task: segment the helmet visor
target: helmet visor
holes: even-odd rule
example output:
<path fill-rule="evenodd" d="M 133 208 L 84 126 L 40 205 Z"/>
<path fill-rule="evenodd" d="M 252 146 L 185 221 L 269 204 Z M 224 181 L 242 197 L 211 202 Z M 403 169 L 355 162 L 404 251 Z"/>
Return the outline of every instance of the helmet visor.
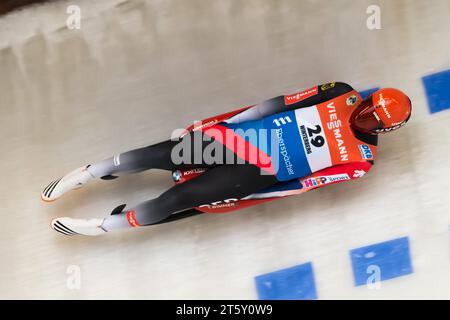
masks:
<path fill-rule="evenodd" d="M 377 129 L 380 129 L 384 127 L 384 123 L 378 115 L 376 111 L 377 106 L 373 105 L 371 96 L 361 103 L 358 107 L 356 111 L 356 115 L 354 119 L 354 124 L 358 129 L 370 132 L 372 132 Z"/>

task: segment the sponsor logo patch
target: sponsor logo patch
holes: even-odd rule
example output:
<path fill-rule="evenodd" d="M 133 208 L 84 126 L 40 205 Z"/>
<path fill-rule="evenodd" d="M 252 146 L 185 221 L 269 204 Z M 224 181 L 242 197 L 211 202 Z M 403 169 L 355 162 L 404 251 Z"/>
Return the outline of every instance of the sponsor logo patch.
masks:
<path fill-rule="evenodd" d="M 325 91 L 331 88 L 335 87 L 335 82 L 330 83 L 324 84 L 321 87 L 321 91 Z"/>
<path fill-rule="evenodd" d="M 371 150 L 370 149 L 368 145 L 362 144 L 364 145 L 358 145 L 359 150 L 363 159 L 373 159 L 373 155 Z"/>
<path fill-rule="evenodd" d="M 218 121 L 216 118 L 205 123 L 199 122 L 195 123 L 193 128 L 192 131 L 197 131 L 203 128 L 212 126 L 213 125 L 217 123 Z"/>
<path fill-rule="evenodd" d="M 350 179 L 349 175 L 345 173 L 345 174 L 330 175 L 324 176 L 320 176 L 301 180 L 302 184 L 304 188 L 309 188 L 316 187 L 339 181 L 350 180 Z"/>
<path fill-rule="evenodd" d="M 406 124 L 406 120 L 405 122 L 402 122 L 402 123 L 395 126 L 389 128 L 385 128 L 375 129 L 374 131 L 377 133 L 383 133 L 395 130 L 401 127 Z"/>
<path fill-rule="evenodd" d="M 306 99 L 317 94 L 318 92 L 318 87 L 316 86 L 317 87 L 313 87 L 304 91 L 289 95 L 284 96 L 284 101 L 285 105 L 290 105 Z"/>
<path fill-rule="evenodd" d="M 387 107 L 386 106 L 386 101 L 384 99 L 382 94 L 380 92 L 379 97 L 379 103 L 381 106 L 387 118 L 390 119 L 391 117 L 391 115 Z"/>
<path fill-rule="evenodd" d="M 206 207 L 212 209 L 216 209 L 226 207 L 232 207 L 236 205 L 239 200 L 240 199 L 233 198 L 229 198 L 231 199 L 226 199 L 222 201 L 212 202 L 214 203 L 201 205 L 200 204 L 199 208 Z"/>
<path fill-rule="evenodd" d="M 341 162 L 347 161 L 349 160 L 349 156 L 345 139 L 344 140 L 345 135 L 342 132 L 343 123 L 338 117 L 337 109 L 335 104 L 332 102 L 327 104 L 327 108 L 330 120 L 327 124 L 327 129 L 332 130 L 339 152 L 339 158 Z"/>
<path fill-rule="evenodd" d="M 126 217 L 128 221 L 129 224 L 133 227 L 140 227 L 140 225 L 137 221 L 135 217 L 135 211 L 133 210 L 126 212 Z"/>
<path fill-rule="evenodd" d="M 355 170 L 353 174 L 354 179 L 355 178 L 359 178 L 364 176 L 366 172 L 363 170 Z"/>
<path fill-rule="evenodd" d="M 176 182 L 177 182 L 181 180 L 182 176 L 181 172 L 178 170 L 177 170 L 172 173 L 172 177 L 175 183 Z"/>
<path fill-rule="evenodd" d="M 356 95 L 352 95 L 348 97 L 346 101 L 346 103 L 348 106 L 352 106 L 353 105 L 357 102 L 358 99 Z"/>

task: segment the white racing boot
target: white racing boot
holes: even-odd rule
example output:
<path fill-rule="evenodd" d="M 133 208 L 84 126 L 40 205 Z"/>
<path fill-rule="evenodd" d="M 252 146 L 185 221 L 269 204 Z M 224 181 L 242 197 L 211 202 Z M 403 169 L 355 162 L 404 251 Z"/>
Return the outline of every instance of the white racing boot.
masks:
<path fill-rule="evenodd" d="M 76 219 L 65 217 L 57 218 L 52 220 L 51 224 L 54 230 L 62 234 L 71 236 L 72 235 L 80 235 L 95 236 L 103 234 L 108 232 L 102 228 L 102 226 L 104 219 Z"/>
<path fill-rule="evenodd" d="M 45 188 L 41 194 L 41 199 L 46 202 L 50 202 L 55 200 L 61 196 L 68 191 L 82 187 L 86 183 L 94 178 L 87 170 L 88 166 L 84 166 L 73 171 L 61 178 L 52 182 Z"/>

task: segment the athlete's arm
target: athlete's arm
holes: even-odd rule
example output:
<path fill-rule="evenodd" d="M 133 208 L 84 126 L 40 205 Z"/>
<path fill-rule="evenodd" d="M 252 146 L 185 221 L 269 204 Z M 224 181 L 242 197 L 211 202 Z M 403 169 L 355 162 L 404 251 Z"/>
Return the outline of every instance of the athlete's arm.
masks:
<path fill-rule="evenodd" d="M 371 168 L 374 162 L 366 161 L 358 161 L 349 163 L 337 165 L 318 171 L 300 179 L 302 186 L 302 193 L 329 185 L 360 178 L 366 174 Z"/>
<path fill-rule="evenodd" d="M 319 85 L 293 94 L 278 96 L 243 110 L 223 121 L 227 123 L 239 123 L 247 121 L 257 120 L 267 116 L 292 109 L 302 108 L 312 106 L 332 99 L 336 97 L 354 90 L 351 86 L 345 83 L 338 82 Z"/>

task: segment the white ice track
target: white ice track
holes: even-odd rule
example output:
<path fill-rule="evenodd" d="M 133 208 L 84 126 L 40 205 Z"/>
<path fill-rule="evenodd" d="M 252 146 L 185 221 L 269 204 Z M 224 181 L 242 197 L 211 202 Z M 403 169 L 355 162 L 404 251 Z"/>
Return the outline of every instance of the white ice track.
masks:
<path fill-rule="evenodd" d="M 450 298 L 449 186 L 450 168 L 449 161 L 450 111 L 429 114 L 421 76 L 450 68 L 450 4 L 449 0 L 421 1 L 258 1 L 121 1 L 96 1 L 95 9 L 89 0 L 79 0 L 83 18 L 80 32 L 64 28 L 66 1 L 33 7 L 0 18 L 0 134 L 1 158 L 0 213 L 0 298 L 154 298 L 199 299 L 230 298 L 257 299 L 254 276 L 313 261 L 318 299 Z M 52 230 L 48 223 L 55 216 L 104 217 L 116 206 L 123 203 L 135 204 L 155 196 L 172 185 L 170 173 L 155 170 L 110 181 L 98 181 L 49 205 L 40 202 L 39 193 L 48 182 L 81 165 L 103 159 L 115 153 L 167 139 L 173 128 L 183 127 L 194 120 L 333 80 L 345 81 L 362 90 L 382 86 L 398 87 L 410 94 L 415 112 L 409 124 L 397 133 L 381 138 L 377 163 L 371 172 L 362 179 L 225 215 L 203 215 L 165 225 L 111 234 L 99 238 L 63 237 Z M 409 237 L 413 274 L 382 282 L 380 290 L 354 286 L 349 253 L 351 249 L 405 236 Z M 382 30 L 369 31 L 366 27 L 366 9 L 369 4 L 379 4 L 382 10 Z M 66 270 L 71 264 L 81 267 L 81 290 L 68 290 Z"/>

